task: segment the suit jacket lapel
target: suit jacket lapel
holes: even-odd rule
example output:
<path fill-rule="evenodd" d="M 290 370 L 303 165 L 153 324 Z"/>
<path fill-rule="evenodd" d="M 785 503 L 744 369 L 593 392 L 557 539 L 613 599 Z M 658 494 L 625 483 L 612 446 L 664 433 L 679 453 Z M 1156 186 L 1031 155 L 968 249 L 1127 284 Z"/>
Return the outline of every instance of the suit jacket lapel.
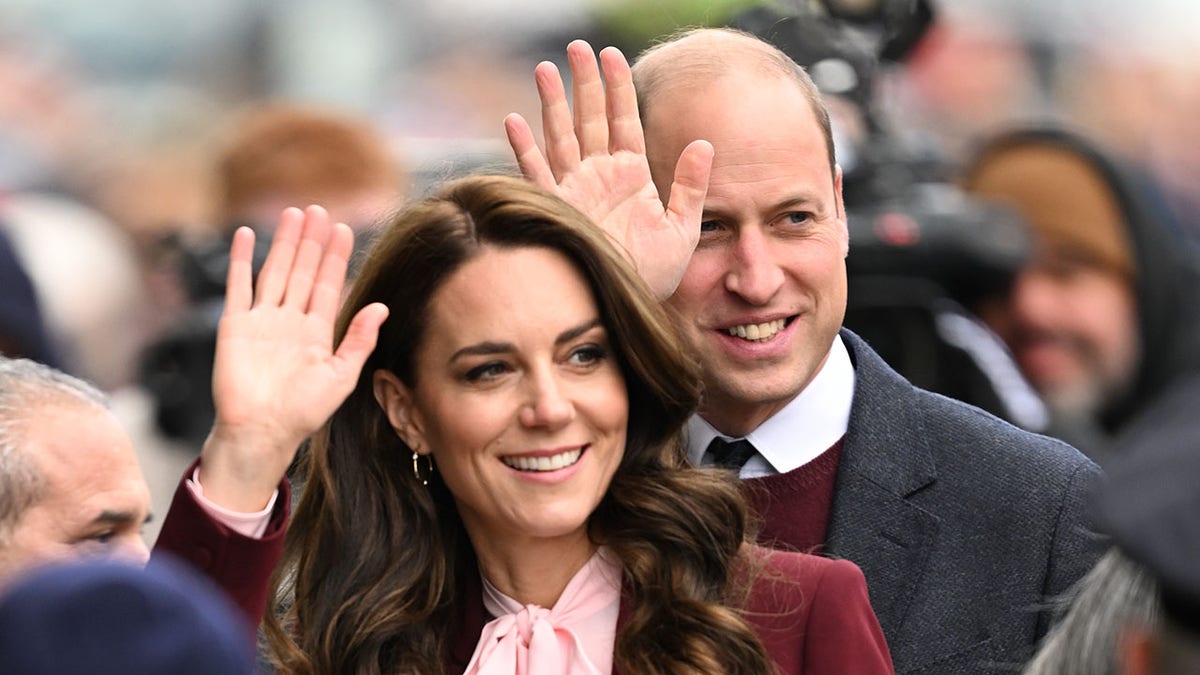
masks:
<path fill-rule="evenodd" d="M 903 623 L 913 595 L 922 578 L 939 526 L 939 518 L 916 504 L 909 496 L 936 481 L 936 465 L 919 415 L 913 410 L 913 387 L 895 373 L 853 333 L 843 330 L 841 335 L 855 364 L 855 395 L 835 487 L 827 547 L 833 555 L 854 561 L 865 574 L 873 606 L 885 634 L 895 635 Z"/>

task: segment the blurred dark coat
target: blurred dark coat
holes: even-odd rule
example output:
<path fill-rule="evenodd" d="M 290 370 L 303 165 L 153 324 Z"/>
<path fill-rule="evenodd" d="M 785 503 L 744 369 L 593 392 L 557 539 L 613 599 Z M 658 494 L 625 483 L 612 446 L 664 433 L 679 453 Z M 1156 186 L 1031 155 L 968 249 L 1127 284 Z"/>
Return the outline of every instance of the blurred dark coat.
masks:
<path fill-rule="evenodd" d="M 60 367 L 58 355 L 46 328 L 35 288 L 0 221 L 0 351 L 11 357 L 21 357 L 28 358 L 53 367 Z M 5 345 L 16 353 L 9 353 L 4 350 Z"/>

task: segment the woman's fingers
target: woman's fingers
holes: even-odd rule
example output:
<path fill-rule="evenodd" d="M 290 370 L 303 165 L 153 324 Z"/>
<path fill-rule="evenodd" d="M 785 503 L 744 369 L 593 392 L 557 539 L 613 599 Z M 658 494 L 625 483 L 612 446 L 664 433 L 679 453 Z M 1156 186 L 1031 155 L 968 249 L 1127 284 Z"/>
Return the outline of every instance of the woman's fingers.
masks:
<path fill-rule="evenodd" d="M 352 320 L 345 335 L 334 354 L 351 387 L 361 371 L 365 362 L 375 348 L 380 328 L 388 315 L 388 308 L 383 303 L 372 303 L 359 310 Z"/>
<path fill-rule="evenodd" d="M 317 271 L 309 303 L 307 308 L 309 312 L 326 320 L 331 324 L 335 321 L 340 304 L 350 256 L 353 249 L 353 233 L 350 227 L 343 223 L 334 224 L 329 237 L 329 242 Z"/>
<path fill-rule="evenodd" d="M 248 311 L 251 307 L 253 300 L 253 276 L 252 261 L 255 239 L 253 229 L 242 226 L 235 231 L 231 247 L 226 283 L 225 313 L 229 314 Z"/>
<path fill-rule="evenodd" d="M 284 294 L 283 305 L 301 312 L 308 311 L 318 272 L 330 252 L 327 247 L 331 228 L 328 214 L 323 208 L 313 205 L 304 210 L 304 225 L 290 272 Z"/>
<path fill-rule="evenodd" d="M 277 306 L 282 301 L 305 220 L 305 213 L 298 208 L 287 208 L 281 213 L 280 221 L 272 238 L 271 247 L 263 266 L 258 275 L 253 305 L 258 306 L 262 305 Z"/>

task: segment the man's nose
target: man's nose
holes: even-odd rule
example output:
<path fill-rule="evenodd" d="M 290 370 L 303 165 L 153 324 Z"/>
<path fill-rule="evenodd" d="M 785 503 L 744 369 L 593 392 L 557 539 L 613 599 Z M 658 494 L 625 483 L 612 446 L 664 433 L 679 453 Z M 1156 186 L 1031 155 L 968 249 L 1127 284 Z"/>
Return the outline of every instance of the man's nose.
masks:
<path fill-rule="evenodd" d="M 150 549 L 139 533 L 134 533 L 133 535 L 123 538 L 121 542 L 112 550 L 112 556 L 143 567 L 150 560 Z"/>
<path fill-rule="evenodd" d="M 785 275 L 774 257 L 771 243 L 760 226 L 740 228 L 735 244 L 730 253 L 730 267 L 726 276 L 726 289 L 754 305 L 762 305 L 770 301 L 783 285 Z"/>
<path fill-rule="evenodd" d="M 1041 326 L 1053 320 L 1054 316 L 1063 309 L 1058 300 L 1054 282 L 1046 273 L 1033 269 L 1025 269 L 1018 273 L 1013 283 L 1009 297 L 1009 302 L 1014 319 L 1022 324 L 1033 324 Z"/>

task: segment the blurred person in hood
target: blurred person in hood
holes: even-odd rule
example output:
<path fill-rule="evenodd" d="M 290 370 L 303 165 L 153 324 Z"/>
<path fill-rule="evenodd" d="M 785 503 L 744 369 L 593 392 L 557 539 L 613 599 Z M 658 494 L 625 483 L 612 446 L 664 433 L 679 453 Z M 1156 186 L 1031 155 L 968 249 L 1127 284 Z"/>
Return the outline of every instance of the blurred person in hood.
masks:
<path fill-rule="evenodd" d="M 1058 420 L 1052 432 L 1076 444 L 1103 464 L 1114 454 L 1148 444 L 1147 435 L 1200 426 L 1189 403 L 1200 397 L 1200 264 L 1194 246 L 1169 214 L 1165 202 L 1150 180 L 1082 136 L 1064 130 L 1045 128 L 1010 132 L 989 142 L 965 172 L 965 187 L 974 195 L 1013 207 L 1029 224 L 1038 248 L 1032 262 L 1018 274 L 1008 294 L 983 301 L 978 313 L 1009 346 L 1023 372 L 1047 403 Z"/>

